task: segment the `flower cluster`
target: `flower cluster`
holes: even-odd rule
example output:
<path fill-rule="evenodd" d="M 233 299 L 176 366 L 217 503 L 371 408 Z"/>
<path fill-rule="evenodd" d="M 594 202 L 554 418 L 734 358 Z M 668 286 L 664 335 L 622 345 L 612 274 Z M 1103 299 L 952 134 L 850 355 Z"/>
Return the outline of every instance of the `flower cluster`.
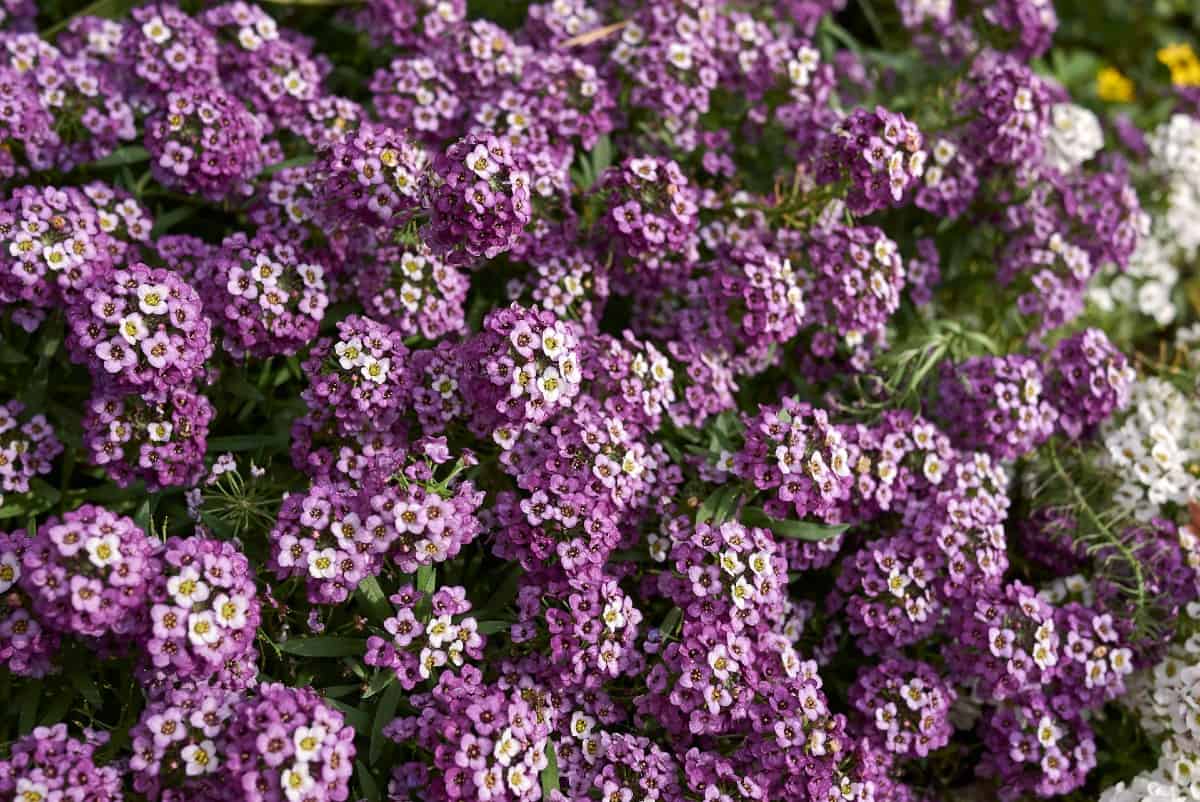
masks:
<path fill-rule="evenodd" d="M 816 163 L 816 175 L 822 183 L 847 182 L 846 206 L 854 214 L 865 215 L 902 201 L 924 173 L 927 155 L 923 148 L 923 138 L 915 125 L 903 116 L 880 107 L 872 111 L 857 109 L 835 127 L 824 142 Z"/>
<path fill-rule="evenodd" d="M 29 598 L 20 591 L 20 581 L 23 571 L 23 554 L 32 542 L 22 531 L 12 534 L 0 532 L 0 594 L 4 595 L 5 605 L 0 618 L 0 665 L 16 676 L 41 677 L 49 672 L 62 640 L 58 634 L 43 627 L 31 612 Z"/>
<path fill-rule="evenodd" d="M 0 405 L 0 504 L 6 493 L 21 494 L 29 492 L 31 479 L 49 473 L 52 469 L 54 459 L 63 451 L 63 446 L 57 437 L 53 428 L 43 414 L 27 415 L 25 405 L 14 399 Z"/>
<path fill-rule="evenodd" d="M 368 639 L 364 663 L 393 671 L 402 688 L 409 691 L 424 681 L 436 681 L 442 671 L 461 667 L 466 660 L 479 661 L 482 657 L 485 637 L 479 633 L 476 619 L 468 615 L 472 605 L 466 600 L 466 590 L 460 587 L 441 587 L 433 594 L 428 604 L 427 623 L 417 617 L 424 595 L 407 585 L 389 599 L 397 608 L 396 615 L 385 620 L 384 627 L 390 638 L 374 636 Z"/>
<path fill-rule="evenodd" d="M 857 710 L 864 718 L 863 728 L 881 740 L 887 750 L 902 756 L 923 757 L 947 744 L 953 730 L 948 715 L 957 695 L 929 664 L 911 660 L 889 660 L 860 672 L 851 693 Z"/>
<path fill-rule="evenodd" d="M 939 388 L 938 413 L 948 425 L 949 433 L 962 447 L 982 450 L 1000 459 L 1015 459 L 1042 444 L 1053 432 L 1057 417 L 1056 409 L 1044 398 L 1042 370 L 1036 361 L 1019 355 L 1004 357 L 975 357 L 956 365 L 944 364 Z"/>
<path fill-rule="evenodd" d="M 157 670 L 170 670 L 175 677 L 203 679 L 223 664 L 248 659 L 260 619 L 260 608 L 249 563 L 246 558 L 233 544 L 199 537 L 168 540 L 162 554 L 163 571 L 151 596 L 150 614 L 152 625 L 145 647 L 150 664 Z"/>
<path fill-rule="evenodd" d="M 253 698 L 238 705 L 225 731 L 223 752 L 226 782 L 251 798 L 269 802 L 290 802 L 309 799 L 332 802 L 347 799 L 355 754 L 354 731 L 345 721 L 343 714 L 332 708 L 312 689 L 287 687 L 278 683 L 266 683 L 258 687 Z"/>
<path fill-rule="evenodd" d="M 605 200 L 604 231 L 616 255 L 628 262 L 631 269 L 659 270 L 681 256 L 685 261 L 696 246 L 693 240 L 698 224 L 698 197 L 676 162 L 646 156 L 628 159 L 608 171 L 600 180 L 598 190 Z"/>
<path fill-rule="evenodd" d="M 249 194 L 251 180 L 264 165 L 262 138 L 264 133 L 262 121 L 245 109 L 237 97 L 215 86 L 199 88 L 183 85 L 168 91 L 162 108 L 147 121 L 145 144 L 151 155 L 151 167 L 154 177 L 165 186 L 200 195 L 218 201 L 230 195 Z"/>
<path fill-rule="evenodd" d="M 22 555 L 21 588 L 30 596 L 35 614 L 40 622 L 61 632 L 90 637 L 109 635 L 136 636 L 145 625 L 148 612 L 146 601 L 161 570 L 161 565 L 155 542 L 130 519 L 93 505 L 85 505 L 74 511 L 50 519 L 37 530 L 32 542 Z"/>
<path fill-rule="evenodd" d="M 48 800 L 77 798 L 105 802 L 120 802 L 123 798 L 120 773 L 116 767 L 96 764 L 96 751 L 108 741 L 106 733 L 87 730 L 83 741 L 69 736 L 66 725 L 61 723 L 50 727 L 35 727 L 33 731 L 12 743 L 10 756 L 0 762 L 0 793 L 15 800 Z"/>
<path fill-rule="evenodd" d="M 201 378 L 213 350 L 210 320 L 203 314 L 199 294 L 175 273 L 164 269 L 153 269 L 140 261 L 129 266 L 97 275 L 73 305 L 70 312 L 71 334 L 68 344 L 76 361 L 87 365 L 97 383 L 114 390 L 139 391 L 187 385 Z"/>
<path fill-rule="evenodd" d="M 264 228 L 252 236 L 239 232 L 226 238 L 204 266 L 206 276 L 200 287 L 206 313 L 212 316 L 223 335 L 221 344 L 233 355 L 251 355 L 294 354 L 315 336 L 329 302 L 324 266 L 315 255 L 296 248 L 290 241 L 286 231 Z"/>
<path fill-rule="evenodd" d="M 127 393 L 98 390 L 88 402 L 83 421 L 84 441 L 92 462 L 103 469 L 112 481 L 124 488 L 139 479 L 144 481 L 148 489 L 194 485 L 203 474 L 209 427 L 216 410 L 207 398 L 186 387 L 170 390 L 158 389 Z"/>
<path fill-rule="evenodd" d="M 358 298 L 367 312 L 392 326 L 404 337 L 419 336 L 433 342 L 446 335 L 463 331 L 465 327 L 465 305 L 469 284 L 467 276 L 460 270 L 446 264 L 428 250 L 413 251 L 396 248 L 379 253 L 378 269 L 359 279 Z"/>
<path fill-rule="evenodd" d="M 430 182 L 427 189 L 430 218 L 425 234 L 432 252 L 450 265 L 469 265 L 485 259 L 491 259 L 512 248 L 518 237 L 532 218 L 532 183 L 534 179 L 528 155 L 522 149 L 499 137 L 470 134 L 453 143 L 432 159 Z"/>
<path fill-rule="evenodd" d="M 1049 358 L 1051 370 L 1046 378 L 1046 396 L 1058 413 L 1058 424 L 1070 437 L 1077 438 L 1091 433 L 1114 413 L 1127 405 L 1135 375 L 1123 354 L 1115 348 L 1104 333 L 1097 329 L 1088 329 L 1058 343 Z"/>

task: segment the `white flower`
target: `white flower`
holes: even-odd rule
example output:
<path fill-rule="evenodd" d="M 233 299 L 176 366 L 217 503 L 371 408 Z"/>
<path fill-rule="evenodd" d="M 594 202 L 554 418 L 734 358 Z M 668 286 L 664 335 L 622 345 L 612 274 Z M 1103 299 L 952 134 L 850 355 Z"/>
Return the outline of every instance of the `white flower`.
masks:
<path fill-rule="evenodd" d="M 348 342 L 337 342 L 334 349 L 340 365 L 345 370 L 350 370 L 359 365 L 364 356 L 362 349 L 362 343 L 358 338 L 354 338 Z"/>
<path fill-rule="evenodd" d="M 602 619 L 609 631 L 616 631 L 621 629 L 625 626 L 626 620 L 623 610 L 623 605 L 618 601 L 610 601 L 606 606 L 602 614 Z"/>
<path fill-rule="evenodd" d="M 209 597 L 210 593 L 208 585 L 202 581 L 199 571 L 191 566 L 185 566 L 179 573 L 168 580 L 167 589 L 173 600 L 179 607 L 190 608 L 195 604 L 205 602 Z"/>
<path fill-rule="evenodd" d="M 12 552 L 4 552 L 0 554 L 0 593 L 4 593 L 14 586 L 21 575 L 21 566 L 16 554 Z"/>
<path fill-rule="evenodd" d="M 532 779 L 525 766 L 518 764 L 510 767 L 506 774 L 506 781 L 509 788 L 518 798 L 532 787 Z"/>
<path fill-rule="evenodd" d="M 690 46 L 685 43 L 675 42 L 669 45 L 667 51 L 667 58 L 670 63 L 678 69 L 683 70 L 690 70 L 693 65 Z"/>
<path fill-rule="evenodd" d="M 538 389 L 544 401 L 549 404 L 555 403 L 561 395 L 563 390 L 563 384 L 558 370 L 553 367 L 548 367 L 537 382 Z"/>
<path fill-rule="evenodd" d="M 46 802 L 49 794 L 49 788 L 45 784 L 22 777 L 17 780 L 16 789 L 16 795 L 13 799 L 13 802 Z"/>
<path fill-rule="evenodd" d="M 328 579 L 337 576 L 337 558 L 336 551 L 331 548 L 312 551 L 308 555 L 309 576 L 319 579 Z"/>
<path fill-rule="evenodd" d="M 506 728 L 500 735 L 494 744 L 493 755 L 498 762 L 505 766 L 509 766 L 514 758 L 519 754 L 522 748 L 520 742 L 514 737 L 510 728 Z"/>
<path fill-rule="evenodd" d="M 376 359 L 368 355 L 363 357 L 360 371 L 363 377 L 377 384 L 383 383 L 387 378 L 390 367 L 390 358 Z"/>
<path fill-rule="evenodd" d="M 565 339 L 556 327 L 549 327 L 543 330 L 541 337 L 541 344 L 543 352 L 547 358 L 557 361 L 563 353 L 565 349 Z"/>
<path fill-rule="evenodd" d="M 164 314 L 168 311 L 167 300 L 169 296 L 169 289 L 166 285 L 158 284 L 138 285 L 137 292 L 140 310 L 145 314 Z"/>
<path fill-rule="evenodd" d="M 1052 719 L 1048 716 L 1042 716 L 1039 722 L 1037 730 L 1037 737 L 1040 744 L 1044 747 L 1048 749 L 1056 745 L 1058 741 L 1062 736 L 1062 732 Z"/>
<path fill-rule="evenodd" d="M 501 165 L 493 158 L 485 145 L 479 143 L 466 158 L 466 166 L 481 179 L 487 181 L 499 173 Z"/>
<path fill-rule="evenodd" d="M 137 313 L 132 313 L 121 318 L 118 324 L 118 328 L 121 335 L 130 345 L 135 345 L 142 340 L 149 336 L 149 331 L 145 324 L 142 316 Z"/>
<path fill-rule="evenodd" d="M 214 598 L 212 606 L 218 623 L 229 629 L 240 629 L 245 626 L 247 621 L 246 614 L 249 608 L 248 600 L 241 596 L 232 596 L 222 593 Z"/>
<path fill-rule="evenodd" d="M 301 802 L 316 783 L 310 775 L 307 763 L 298 762 L 282 772 L 280 779 L 281 786 L 290 802 Z"/>
<path fill-rule="evenodd" d="M 185 772 L 187 776 L 196 776 L 215 772 L 219 765 L 215 744 L 210 740 L 206 739 L 197 744 L 190 744 L 184 747 L 181 754 L 185 764 Z"/>
<path fill-rule="evenodd" d="M 173 427 L 171 423 L 164 421 L 158 421 L 148 424 L 147 429 L 151 442 L 169 442 L 173 431 Z"/>
<path fill-rule="evenodd" d="M 263 43 L 261 36 L 251 28 L 240 28 L 238 35 L 238 40 L 242 47 L 247 50 L 252 52 L 258 50 Z"/>
<path fill-rule="evenodd" d="M 293 734 L 293 741 L 295 749 L 295 756 L 297 760 L 306 762 L 316 759 L 327 734 L 326 728 L 320 725 L 310 727 L 298 726 Z"/>
<path fill-rule="evenodd" d="M 204 611 L 197 613 L 191 613 L 188 617 L 188 638 L 194 645 L 202 646 L 215 644 L 221 640 L 222 635 L 213 615 L 210 611 Z"/>
<path fill-rule="evenodd" d="M 121 561 L 120 541 L 114 533 L 101 536 L 91 536 L 85 543 L 85 549 L 92 564 L 100 569 Z"/>
<path fill-rule="evenodd" d="M 171 30 L 160 16 L 156 16 L 142 25 L 142 31 L 146 38 L 156 44 L 161 44 L 167 41 L 171 38 L 172 34 Z"/>

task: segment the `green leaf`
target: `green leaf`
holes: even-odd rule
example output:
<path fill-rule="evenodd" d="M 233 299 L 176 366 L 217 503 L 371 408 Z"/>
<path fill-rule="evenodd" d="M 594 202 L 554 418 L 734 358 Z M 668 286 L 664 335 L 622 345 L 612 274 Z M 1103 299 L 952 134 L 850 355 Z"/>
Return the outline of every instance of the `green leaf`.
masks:
<path fill-rule="evenodd" d="M 368 576 L 358 584 L 356 595 L 356 601 L 370 620 L 382 624 L 394 611 L 389 602 L 376 577 Z"/>
<path fill-rule="evenodd" d="M 366 643 L 363 639 L 332 636 L 322 636 L 316 637 L 287 640 L 278 644 L 280 651 L 290 654 L 309 657 L 337 657 L 363 655 L 366 650 Z"/>
<path fill-rule="evenodd" d="M 103 706 L 103 698 L 97 685 L 88 672 L 86 668 L 81 666 L 70 674 L 71 684 L 75 687 L 88 703 L 95 708 Z"/>
<path fill-rule="evenodd" d="M 396 675 L 394 671 L 388 670 L 382 670 L 372 677 L 368 683 L 366 691 L 362 693 L 362 698 L 366 699 L 376 695 L 390 686 L 396 679 Z"/>
<path fill-rule="evenodd" d="M 268 166 L 263 169 L 261 175 L 269 177 L 277 173 L 290 168 L 304 166 L 312 163 L 315 159 L 315 155 L 311 154 L 307 154 L 288 159 Z"/>
<path fill-rule="evenodd" d="M 284 434 L 259 434 L 255 435 L 239 435 L 210 438 L 208 442 L 209 453 L 240 452 L 251 451 L 263 448 L 282 448 L 288 446 L 288 436 Z"/>
<path fill-rule="evenodd" d="M 553 742 L 548 741 L 546 747 L 547 764 L 540 774 L 541 787 L 543 800 L 549 800 L 552 793 L 560 791 L 560 783 L 556 752 Z"/>
<path fill-rule="evenodd" d="M 424 565 L 419 567 L 416 576 L 416 589 L 423 594 L 429 595 L 434 592 L 436 585 L 436 567 L 429 565 Z"/>
<path fill-rule="evenodd" d="M 329 698 L 340 698 L 361 690 L 361 683 L 355 683 L 353 684 L 346 684 L 331 686 L 320 689 L 322 694 Z"/>
<path fill-rule="evenodd" d="M 593 180 L 597 179 L 612 163 L 613 152 L 611 140 L 606 133 L 598 138 L 591 154 L 591 167 Z"/>
<path fill-rule="evenodd" d="M 360 759 L 355 762 L 355 775 L 357 779 L 363 795 L 371 802 L 380 802 L 381 796 L 379 788 L 368 768 Z"/>
<path fill-rule="evenodd" d="M 35 725 L 39 701 L 42 695 L 42 681 L 36 680 L 28 685 L 24 692 L 25 697 L 20 709 L 18 723 L 18 730 L 22 735 L 31 731 Z"/>
<path fill-rule="evenodd" d="M 139 506 L 133 517 L 134 523 L 147 534 L 151 534 L 152 516 L 151 498 L 147 496 Z"/>
<path fill-rule="evenodd" d="M 372 721 L 369 714 L 357 708 L 337 700 L 326 697 L 325 701 L 332 707 L 342 713 L 346 720 L 355 730 L 358 734 L 364 737 L 369 737 L 371 733 Z"/>
<path fill-rule="evenodd" d="M 715 526 L 727 520 L 730 514 L 736 507 L 741 487 L 736 484 L 722 485 L 711 493 L 700 506 L 695 520 L 699 523 L 710 523 Z"/>
<path fill-rule="evenodd" d="M 511 626 L 511 622 L 498 620 L 490 620 L 486 621 L 479 621 L 477 625 L 477 629 L 480 634 L 489 635 L 507 631 Z"/>
<path fill-rule="evenodd" d="M 678 627 L 682 619 L 683 611 L 677 605 L 667 613 L 659 627 L 660 632 L 665 636 L 673 635 Z"/>
<path fill-rule="evenodd" d="M 815 522 L 773 518 L 757 507 L 747 507 L 742 510 L 742 522 L 747 525 L 767 528 L 776 534 L 788 538 L 816 542 L 830 539 L 846 531 L 851 526 L 847 524 L 824 524 Z"/>
<path fill-rule="evenodd" d="M 389 685 L 376 709 L 369 750 L 369 761 L 371 765 L 377 764 L 387 740 L 382 731 L 395 717 L 397 708 L 404 691 L 399 682 Z"/>
<path fill-rule="evenodd" d="M 103 168 L 135 164 L 148 161 L 151 155 L 143 146 L 134 145 L 119 148 L 103 159 L 93 162 L 91 166 Z"/>
<path fill-rule="evenodd" d="M 72 689 L 65 689 L 56 693 L 51 701 L 49 706 L 43 713 L 40 720 L 41 726 L 51 726 L 62 721 L 65 717 L 76 697 L 76 692 Z"/>
<path fill-rule="evenodd" d="M 156 238 L 166 233 L 177 224 L 193 216 L 199 210 L 194 206 L 179 206 L 168 211 L 156 217 L 151 232 L 152 238 Z"/>

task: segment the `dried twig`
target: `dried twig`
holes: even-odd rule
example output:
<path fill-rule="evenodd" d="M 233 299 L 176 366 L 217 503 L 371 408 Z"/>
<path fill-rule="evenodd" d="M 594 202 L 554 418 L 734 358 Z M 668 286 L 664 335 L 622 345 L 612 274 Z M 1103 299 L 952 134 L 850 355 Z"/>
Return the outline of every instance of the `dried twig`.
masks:
<path fill-rule="evenodd" d="M 628 25 L 628 19 L 597 28 L 578 35 L 564 41 L 561 46 L 568 48 L 592 44 L 605 38 L 611 34 L 621 30 Z"/>

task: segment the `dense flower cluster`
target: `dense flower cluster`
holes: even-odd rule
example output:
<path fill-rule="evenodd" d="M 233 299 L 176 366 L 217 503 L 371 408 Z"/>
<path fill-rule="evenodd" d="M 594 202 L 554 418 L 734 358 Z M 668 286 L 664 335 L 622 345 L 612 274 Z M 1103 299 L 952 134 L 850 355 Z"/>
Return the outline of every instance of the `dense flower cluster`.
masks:
<path fill-rule="evenodd" d="M 1107 4 L 1103 21 L 1051 0 L 780 1 L 366 0 L 320 11 L 290 3 L 102 2 L 63 19 L 64 3 L 0 0 L 0 596 L 0 800 L 19 802 L 466 802 L 932 802 L 941 800 L 1179 802 L 1200 798 L 1200 312 L 1194 265 L 1200 249 L 1200 66 L 1176 3 Z"/>
<path fill-rule="evenodd" d="M 130 519 L 93 505 L 86 505 L 59 518 L 52 518 L 40 527 L 22 556 L 20 585 L 30 598 L 39 621 L 61 632 L 91 637 L 107 635 L 134 636 L 145 626 L 147 613 L 146 601 L 161 570 L 160 560 L 153 540 Z"/>

